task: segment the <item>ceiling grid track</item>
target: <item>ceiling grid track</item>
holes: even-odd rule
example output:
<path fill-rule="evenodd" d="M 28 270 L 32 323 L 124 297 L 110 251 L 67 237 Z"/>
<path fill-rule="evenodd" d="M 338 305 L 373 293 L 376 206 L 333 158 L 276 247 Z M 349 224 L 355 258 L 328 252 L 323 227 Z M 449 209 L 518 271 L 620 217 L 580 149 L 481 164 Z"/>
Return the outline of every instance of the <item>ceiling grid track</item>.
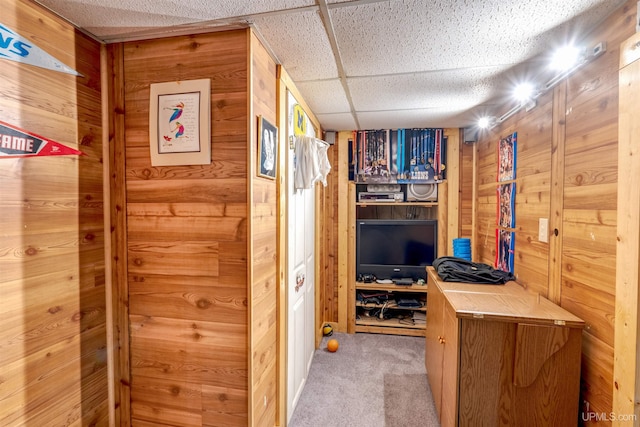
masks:
<path fill-rule="evenodd" d="M 320 17 L 323 24 L 334 56 L 339 78 L 349 105 L 350 112 L 356 125 L 356 129 L 360 129 L 360 125 L 353 102 L 353 100 L 348 86 L 343 64 L 333 26 L 326 0 L 317 0 L 318 8 L 319 6 Z"/>

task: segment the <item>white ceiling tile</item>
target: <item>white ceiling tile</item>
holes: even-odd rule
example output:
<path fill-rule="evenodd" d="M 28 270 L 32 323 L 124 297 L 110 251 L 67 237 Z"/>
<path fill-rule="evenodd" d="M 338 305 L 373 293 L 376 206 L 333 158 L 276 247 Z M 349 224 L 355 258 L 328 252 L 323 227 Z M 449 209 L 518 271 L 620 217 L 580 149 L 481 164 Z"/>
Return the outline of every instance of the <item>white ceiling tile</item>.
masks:
<path fill-rule="evenodd" d="M 402 111 L 358 112 L 357 117 L 362 129 L 386 129 L 434 127 L 460 127 L 459 122 L 450 120 L 452 116 L 451 112 L 447 108 L 435 109 L 414 109 Z"/>
<path fill-rule="evenodd" d="M 321 80 L 317 81 L 301 82 L 296 85 L 304 98 L 307 102 L 314 113 L 318 114 L 331 113 L 339 113 L 350 112 L 350 106 L 344 90 L 339 79 L 333 79 L 331 80 Z"/>
<path fill-rule="evenodd" d="M 403 110 L 416 108 L 420 109 L 438 107 L 446 107 L 451 111 L 463 111 L 481 103 L 488 101 L 492 95 L 493 76 L 502 69 L 494 67 L 483 69 L 457 70 L 442 72 L 406 74 L 392 76 L 360 77 L 347 79 L 354 107 L 357 111 L 396 110 Z"/>
<path fill-rule="evenodd" d="M 337 78 L 338 74 L 335 59 L 320 17 L 316 11 L 306 11 L 280 15 L 268 15 L 256 17 L 254 23 L 256 28 L 268 43 L 269 47 L 276 53 L 278 59 L 283 65 L 293 80 L 297 82 L 312 80 Z"/>
<path fill-rule="evenodd" d="M 586 26 L 601 19 L 603 10 L 613 10 L 611 4 L 601 0 L 575 0 L 570 2 L 491 0 L 480 1 L 458 0 L 438 0 L 427 2 L 420 0 L 403 0 L 383 2 L 355 2 L 356 6 L 332 8 L 330 12 L 348 76 L 359 76 L 484 66 L 512 65 L 527 59 L 545 49 L 552 42 L 551 35 L 545 33 L 592 6 L 600 4 L 596 9 L 582 17 Z"/>
<path fill-rule="evenodd" d="M 357 126 L 353 116 L 349 113 L 333 113 L 331 114 L 318 114 L 316 115 L 318 119 L 322 124 L 324 130 L 327 131 L 329 130 L 333 131 L 356 130 Z"/>
<path fill-rule="evenodd" d="M 316 4 L 314 0 L 254 0 L 250 1 L 224 0 L 183 0 L 179 1 L 171 0 L 133 0 L 119 1 L 91 0 L 38 0 L 38 2 L 54 10 L 77 25 L 99 36 L 130 33 L 145 29 L 232 18 L 261 13 L 312 6 Z"/>

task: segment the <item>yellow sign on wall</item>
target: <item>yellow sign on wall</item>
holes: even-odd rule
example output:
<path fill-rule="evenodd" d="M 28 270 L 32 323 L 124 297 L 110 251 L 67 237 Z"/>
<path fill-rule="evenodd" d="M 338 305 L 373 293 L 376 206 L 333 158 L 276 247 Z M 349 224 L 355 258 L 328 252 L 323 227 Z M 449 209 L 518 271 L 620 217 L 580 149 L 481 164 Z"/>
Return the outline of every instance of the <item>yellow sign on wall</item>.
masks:
<path fill-rule="evenodd" d="M 299 135 L 306 135 L 307 125 L 306 115 L 303 109 L 299 104 L 295 104 L 293 112 L 294 114 L 293 121 L 294 119 L 294 135 L 298 136 Z"/>

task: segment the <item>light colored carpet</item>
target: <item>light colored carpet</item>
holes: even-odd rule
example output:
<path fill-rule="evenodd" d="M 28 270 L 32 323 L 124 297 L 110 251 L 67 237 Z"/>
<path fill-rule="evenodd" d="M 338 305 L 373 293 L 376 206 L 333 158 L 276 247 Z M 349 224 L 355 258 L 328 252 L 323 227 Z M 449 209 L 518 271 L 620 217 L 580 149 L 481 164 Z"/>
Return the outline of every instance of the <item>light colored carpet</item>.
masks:
<path fill-rule="evenodd" d="M 308 379 L 290 422 L 289 427 L 394 427 L 439 426 L 437 415 L 427 380 L 424 363 L 424 338 L 375 334 L 336 334 L 331 337 L 325 337 L 319 349 L 315 352 Z M 338 351 L 332 354 L 325 349 L 328 338 L 336 338 L 340 344 Z"/>

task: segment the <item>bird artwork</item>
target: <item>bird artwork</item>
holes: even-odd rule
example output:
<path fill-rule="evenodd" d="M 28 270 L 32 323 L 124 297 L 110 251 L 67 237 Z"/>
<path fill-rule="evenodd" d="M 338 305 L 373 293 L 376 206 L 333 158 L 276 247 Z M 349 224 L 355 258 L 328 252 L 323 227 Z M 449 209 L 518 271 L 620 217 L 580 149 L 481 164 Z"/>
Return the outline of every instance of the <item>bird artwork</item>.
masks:
<path fill-rule="evenodd" d="M 176 104 L 165 108 L 165 109 L 173 111 L 169 119 L 169 125 L 174 128 L 169 132 L 175 132 L 174 137 L 175 139 L 179 138 L 184 134 L 185 130 L 184 125 L 181 124 L 177 119 L 181 117 L 183 113 L 185 105 L 184 102 L 181 101 Z M 167 136 L 164 137 L 167 142 L 171 141 L 171 138 Z"/>
<path fill-rule="evenodd" d="M 181 101 L 174 106 L 169 107 L 165 107 L 165 109 L 173 110 L 173 112 L 170 118 L 169 119 L 169 123 L 173 122 L 173 121 L 178 119 L 182 114 L 184 109 L 184 103 Z"/>
<path fill-rule="evenodd" d="M 179 122 L 177 122 L 175 123 L 176 127 L 170 132 L 176 132 L 174 137 L 177 139 L 183 135 L 185 130 L 184 126 Z"/>

